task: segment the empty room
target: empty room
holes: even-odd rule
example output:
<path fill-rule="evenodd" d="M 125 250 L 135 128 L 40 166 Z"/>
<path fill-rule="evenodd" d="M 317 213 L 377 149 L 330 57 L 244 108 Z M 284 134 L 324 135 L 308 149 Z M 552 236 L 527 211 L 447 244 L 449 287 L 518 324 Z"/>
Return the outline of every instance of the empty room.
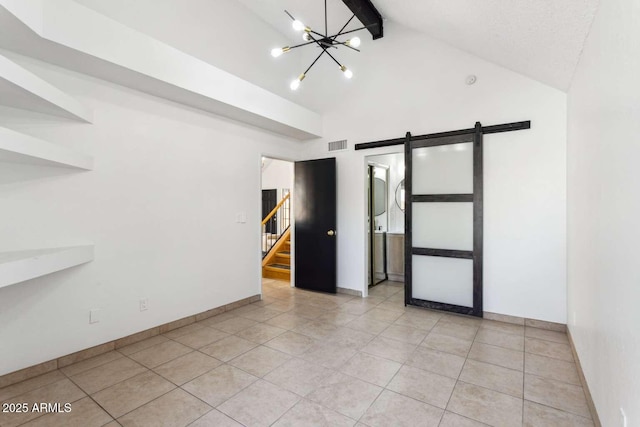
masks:
<path fill-rule="evenodd" d="M 640 0 L 495 1 L 305 0 L 0 0 L 0 427 L 232 426 L 640 427 L 640 275 L 635 265 L 640 213 Z"/>

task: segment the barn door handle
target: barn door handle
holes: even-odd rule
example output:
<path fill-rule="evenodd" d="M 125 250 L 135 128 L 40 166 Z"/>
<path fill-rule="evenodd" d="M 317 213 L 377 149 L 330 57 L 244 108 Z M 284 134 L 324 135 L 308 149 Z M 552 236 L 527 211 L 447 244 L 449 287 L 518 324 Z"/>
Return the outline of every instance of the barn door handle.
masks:
<path fill-rule="evenodd" d="M 335 236 L 336 234 L 337 233 L 333 230 L 329 230 L 327 233 L 328 236 Z"/>

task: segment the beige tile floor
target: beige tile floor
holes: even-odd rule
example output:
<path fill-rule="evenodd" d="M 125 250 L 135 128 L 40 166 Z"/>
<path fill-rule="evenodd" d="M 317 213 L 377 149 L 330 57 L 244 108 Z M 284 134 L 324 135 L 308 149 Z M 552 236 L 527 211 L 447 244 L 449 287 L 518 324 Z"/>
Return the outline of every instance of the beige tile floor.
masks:
<path fill-rule="evenodd" d="M 593 426 L 566 334 L 404 306 L 402 284 L 389 282 L 371 289 L 369 298 L 314 293 L 290 288 L 287 283 L 265 279 L 261 301 L 0 390 L 0 401 L 14 403 L 56 402 L 73 404 L 71 413 L 47 414 L 36 413 L 16 414 L 0 413 L 0 426 L 213 426 L 442 426 Z"/>

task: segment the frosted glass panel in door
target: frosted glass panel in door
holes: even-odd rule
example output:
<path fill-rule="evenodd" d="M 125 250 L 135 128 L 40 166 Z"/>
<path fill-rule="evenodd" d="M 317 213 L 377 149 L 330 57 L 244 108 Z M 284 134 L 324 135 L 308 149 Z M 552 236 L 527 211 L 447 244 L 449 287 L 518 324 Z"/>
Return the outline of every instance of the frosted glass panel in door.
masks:
<path fill-rule="evenodd" d="M 450 202 L 446 203 L 432 202 L 426 203 L 413 203 L 412 222 L 412 245 L 416 247 L 438 249 L 463 250 L 473 251 L 473 202 Z"/>
<path fill-rule="evenodd" d="M 470 142 L 457 144 L 418 148 L 412 150 L 412 169 L 413 173 L 412 186 L 413 195 L 430 194 L 473 194 L 473 144 Z"/>
<path fill-rule="evenodd" d="M 467 307 L 473 307 L 473 260 L 467 259 L 412 255 L 412 298 Z"/>

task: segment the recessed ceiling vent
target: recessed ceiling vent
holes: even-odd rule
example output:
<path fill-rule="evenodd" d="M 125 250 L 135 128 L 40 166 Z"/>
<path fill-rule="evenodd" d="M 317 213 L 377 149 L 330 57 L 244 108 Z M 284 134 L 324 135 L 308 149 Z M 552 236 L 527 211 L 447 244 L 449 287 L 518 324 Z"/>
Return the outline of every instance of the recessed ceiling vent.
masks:
<path fill-rule="evenodd" d="M 340 140 L 338 141 L 329 142 L 328 145 L 328 150 L 329 152 L 338 151 L 343 151 L 347 149 L 347 140 Z"/>

